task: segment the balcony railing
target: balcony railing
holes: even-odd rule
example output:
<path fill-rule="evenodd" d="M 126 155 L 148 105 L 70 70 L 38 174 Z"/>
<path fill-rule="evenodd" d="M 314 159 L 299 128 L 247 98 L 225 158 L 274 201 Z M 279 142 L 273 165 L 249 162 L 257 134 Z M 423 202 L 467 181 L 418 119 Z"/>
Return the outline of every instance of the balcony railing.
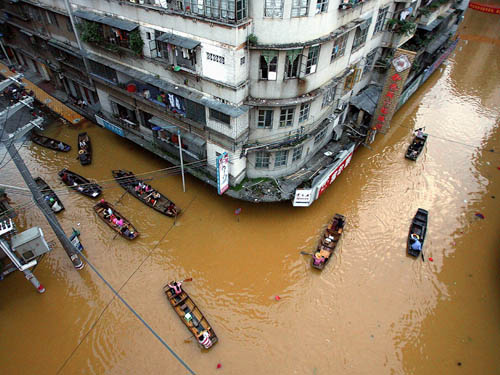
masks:
<path fill-rule="evenodd" d="M 368 2 L 368 0 L 342 0 L 339 6 L 339 10 L 345 10 L 355 8 L 361 5 L 366 2 Z"/>

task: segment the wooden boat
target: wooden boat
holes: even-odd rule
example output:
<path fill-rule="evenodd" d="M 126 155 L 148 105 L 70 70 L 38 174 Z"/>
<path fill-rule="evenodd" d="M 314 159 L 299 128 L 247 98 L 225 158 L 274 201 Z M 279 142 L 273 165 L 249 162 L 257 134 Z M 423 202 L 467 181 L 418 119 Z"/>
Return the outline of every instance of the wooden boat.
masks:
<path fill-rule="evenodd" d="M 39 145 L 56 151 L 67 152 L 71 150 L 71 146 L 61 141 L 54 139 L 32 132 L 31 136 L 31 140 L 35 143 Z M 58 146 L 59 144 L 63 144 L 63 148 L 59 148 Z"/>
<path fill-rule="evenodd" d="M 312 255 L 311 266 L 322 271 L 326 265 L 329 261 L 342 235 L 346 220 L 344 216 L 340 214 L 335 214 L 333 218 L 325 230 L 320 239 L 318 246 L 316 250 Z"/>
<path fill-rule="evenodd" d="M 173 289 L 167 285 L 163 288 L 166 296 L 174 310 L 180 319 L 188 329 L 202 348 L 208 349 L 219 340 L 206 318 L 183 288 L 181 293 L 176 295 Z M 197 337 L 202 334 L 206 331 L 211 344 L 206 346 L 203 345 Z M 173 281 L 168 284 L 173 285 L 174 281 Z"/>
<path fill-rule="evenodd" d="M 411 248 L 412 242 L 412 235 L 418 239 L 421 243 L 423 249 L 424 242 L 426 237 L 426 233 L 428 218 L 428 211 L 419 207 L 412 221 L 409 231 L 407 242 L 407 248 L 408 254 L 415 257 L 422 256 L 422 259 L 424 259 L 423 251 L 415 250 Z"/>
<path fill-rule="evenodd" d="M 40 177 L 36 177 L 34 180 L 43 196 L 51 208 L 55 213 L 61 212 L 64 208 L 64 206 L 58 197 L 55 193 L 45 181 Z M 51 203 L 51 199 L 53 200 Z"/>
<path fill-rule="evenodd" d="M 127 239 L 132 240 L 138 237 L 139 233 L 133 225 L 122 215 L 109 203 L 103 200 L 102 200 L 94 206 L 94 210 L 100 218 L 118 234 Z M 112 220 L 114 216 L 118 220 L 122 219 L 124 223 L 122 226 L 115 224 Z M 108 216 L 106 212 L 105 212 L 108 208 L 112 210 L 112 215 Z"/>
<path fill-rule="evenodd" d="M 423 150 L 429 134 L 423 133 L 420 136 L 416 135 L 407 150 L 405 157 L 406 158 L 413 161 L 416 161 L 418 157 L 419 157 Z"/>
<path fill-rule="evenodd" d="M 86 132 L 82 132 L 84 133 L 79 133 L 78 138 L 78 157 L 81 164 L 82 165 L 88 165 L 91 163 L 92 159 L 92 149 L 91 142 L 90 138 Z"/>
<path fill-rule="evenodd" d="M 140 193 L 134 189 L 139 183 L 143 183 L 143 181 L 139 180 L 132 172 L 124 170 L 113 170 L 112 173 L 114 178 L 125 190 L 148 206 L 161 213 L 167 216 L 174 217 L 180 214 L 180 210 L 172 201 L 155 189 L 149 192 Z M 154 203 L 155 199 L 151 199 L 155 193 L 158 193 L 156 203 Z"/>
<path fill-rule="evenodd" d="M 103 189 L 96 183 L 92 183 L 87 179 L 65 168 L 58 173 L 58 175 L 66 185 L 78 192 L 89 197 L 94 198 L 100 195 Z"/>

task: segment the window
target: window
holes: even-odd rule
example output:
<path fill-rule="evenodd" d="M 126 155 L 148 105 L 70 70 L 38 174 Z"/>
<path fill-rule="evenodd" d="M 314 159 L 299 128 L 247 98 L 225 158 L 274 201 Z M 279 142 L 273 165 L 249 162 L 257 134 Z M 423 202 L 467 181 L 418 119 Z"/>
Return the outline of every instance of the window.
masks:
<path fill-rule="evenodd" d="M 291 17 L 298 17 L 307 16 L 308 12 L 309 4 L 309 0 L 293 0 L 292 3 Z"/>
<path fill-rule="evenodd" d="M 326 134 L 327 128 L 325 128 L 322 130 L 315 136 L 314 141 L 314 145 L 316 145 L 322 141 Z"/>
<path fill-rule="evenodd" d="M 356 29 L 352 48 L 353 51 L 360 48 L 366 41 L 368 31 L 371 21 L 372 20 L 368 20 L 363 23 Z"/>
<path fill-rule="evenodd" d="M 295 107 L 289 107 L 285 108 L 281 108 L 280 115 L 280 119 L 279 126 L 280 128 L 285 127 L 289 127 L 293 126 L 293 117 L 295 109 Z"/>
<path fill-rule="evenodd" d="M 292 159 L 292 163 L 296 161 L 301 159 L 303 150 L 303 146 L 301 146 L 296 148 L 295 148 L 293 152 Z"/>
<path fill-rule="evenodd" d="M 331 62 L 343 56 L 344 56 L 345 52 L 348 34 L 346 33 L 335 39 L 333 43 L 333 47 L 331 57 Z"/>
<path fill-rule="evenodd" d="M 301 123 L 307 120 L 309 115 L 310 107 L 310 103 L 304 103 L 302 104 L 301 105 L 299 115 L 299 123 Z"/>
<path fill-rule="evenodd" d="M 210 109 L 209 112 L 210 119 L 212 119 L 225 124 L 230 125 L 230 116 L 223 113 L 219 111 L 212 109 Z"/>
<path fill-rule="evenodd" d="M 225 64 L 225 58 L 222 56 L 217 55 L 207 52 L 206 51 L 207 60 L 208 60 L 220 63 L 221 64 Z"/>
<path fill-rule="evenodd" d="M 283 0 L 265 0 L 265 5 L 264 16 L 267 17 L 276 17 L 281 18 L 283 15 Z"/>
<path fill-rule="evenodd" d="M 389 8 L 390 7 L 385 7 L 387 8 L 380 9 L 378 14 L 375 26 L 374 33 L 375 34 L 379 32 L 383 31 L 386 18 Z"/>
<path fill-rule="evenodd" d="M 298 69 L 302 50 L 300 49 L 297 49 L 293 50 L 288 50 L 286 55 L 285 68 L 285 78 L 289 79 L 292 78 L 297 78 L 298 74 Z"/>
<path fill-rule="evenodd" d="M 281 151 L 277 151 L 275 154 L 275 159 L 274 166 L 275 168 L 280 167 L 286 166 L 287 164 L 288 150 L 285 150 Z"/>
<path fill-rule="evenodd" d="M 151 40 L 151 33 L 150 32 L 146 32 L 146 38 L 147 40 Z"/>
<path fill-rule="evenodd" d="M 309 49 L 308 55 L 306 63 L 306 69 L 305 74 L 311 74 L 316 72 L 319 54 L 320 45 L 316 46 L 311 46 Z"/>
<path fill-rule="evenodd" d="M 257 128 L 261 128 L 270 129 L 272 128 L 273 114 L 273 110 L 259 110 L 257 125 Z"/>
<path fill-rule="evenodd" d="M 317 0 L 316 10 L 316 14 L 318 14 L 327 12 L 328 8 L 328 0 Z"/>
<path fill-rule="evenodd" d="M 240 65 L 244 65 L 245 63 L 245 59 L 246 61 L 245 56 L 244 56 L 240 58 Z"/>
<path fill-rule="evenodd" d="M 247 0 L 179 0 L 164 2 L 156 0 L 149 0 L 152 5 L 165 4 L 161 7 L 184 11 L 187 13 L 193 13 L 201 17 L 215 19 L 233 23 L 245 19 L 247 16 Z"/>
<path fill-rule="evenodd" d="M 275 51 L 263 51 L 260 57 L 260 79 L 267 80 L 277 80 L 277 68 L 278 56 Z"/>
<path fill-rule="evenodd" d="M 173 45 L 155 40 L 149 42 L 152 56 L 162 58 L 166 63 L 180 66 L 189 69 L 193 70 L 196 65 L 196 47 L 189 49 L 178 46 Z M 161 35 L 156 35 L 157 38 Z M 207 56 L 208 59 L 208 53 Z"/>
<path fill-rule="evenodd" d="M 335 99 L 337 86 L 332 86 L 328 88 L 324 92 L 322 104 L 322 108 L 331 104 L 334 100 Z"/>
<path fill-rule="evenodd" d="M 356 67 L 355 66 L 352 73 L 347 76 L 345 81 L 344 90 L 351 90 L 356 82 L 357 82 L 361 79 L 362 71 L 362 70 Z"/>
<path fill-rule="evenodd" d="M 269 168 L 270 160 L 270 155 L 268 152 L 262 151 L 260 151 L 256 153 L 256 158 L 255 167 L 258 168 Z"/>

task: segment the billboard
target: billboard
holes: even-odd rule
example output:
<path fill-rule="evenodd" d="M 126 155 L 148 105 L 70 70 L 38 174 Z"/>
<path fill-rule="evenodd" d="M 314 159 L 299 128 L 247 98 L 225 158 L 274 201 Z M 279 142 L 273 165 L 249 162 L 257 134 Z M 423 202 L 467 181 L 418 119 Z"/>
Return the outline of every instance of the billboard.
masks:
<path fill-rule="evenodd" d="M 229 186 L 229 157 L 227 151 L 216 157 L 217 179 L 218 194 L 221 195 L 228 190 Z"/>
<path fill-rule="evenodd" d="M 339 153 L 339 158 L 332 164 L 326 167 L 317 177 L 313 179 L 311 189 L 296 189 L 294 199 L 292 203 L 294 207 L 307 207 L 311 205 L 313 201 L 320 197 L 321 194 L 327 189 L 349 164 L 352 158 L 355 146 L 353 143 L 349 148 Z"/>

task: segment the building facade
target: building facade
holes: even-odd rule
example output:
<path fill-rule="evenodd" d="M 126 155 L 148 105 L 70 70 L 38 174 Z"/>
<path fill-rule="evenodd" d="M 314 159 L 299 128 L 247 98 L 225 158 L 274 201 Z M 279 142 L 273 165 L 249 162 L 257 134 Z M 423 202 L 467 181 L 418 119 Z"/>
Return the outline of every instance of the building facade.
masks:
<path fill-rule="evenodd" d="M 1 4 L 4 12 L 1 26 L 7 51 L 17 64 L 36 72 L 68 96 L 70 101 L 85 101 L 98 123 L 174 163 L 179 152 L 178 135 L 181 139 L 187 171 L 216 186 L 216 158 L 223 153 L 229 154 L 229 180 L 232 187 L 252 184 L 255 179 L 271 179 L 281 191 L 279 195 L 268 196 L 267 200 L 291 199 L 294 188 L 307 181 L 308 176 L 288 182 L 288 190 L 281 188 L 279 181 L 317 164 L 326 147 L 339 153 L 366 138 L 371 114 L 365 100 L 377 102 L 380 90 L 372 89 L 384 81 L 388 62 L 395 48 L 408 46 L 419 53 L 409 77 L 418 76 L 425 67 L 434 62 L 435 52 L 448 42 L 453 25 L 457 24 L 465 8 L 459 5 L 466 0 L 403 1 L 384 0 L 120 0 L 2 0 Z M 245 195 L 231 188 L 228 193 L 243 199 L 255 200 L 250 188 Z"/>

